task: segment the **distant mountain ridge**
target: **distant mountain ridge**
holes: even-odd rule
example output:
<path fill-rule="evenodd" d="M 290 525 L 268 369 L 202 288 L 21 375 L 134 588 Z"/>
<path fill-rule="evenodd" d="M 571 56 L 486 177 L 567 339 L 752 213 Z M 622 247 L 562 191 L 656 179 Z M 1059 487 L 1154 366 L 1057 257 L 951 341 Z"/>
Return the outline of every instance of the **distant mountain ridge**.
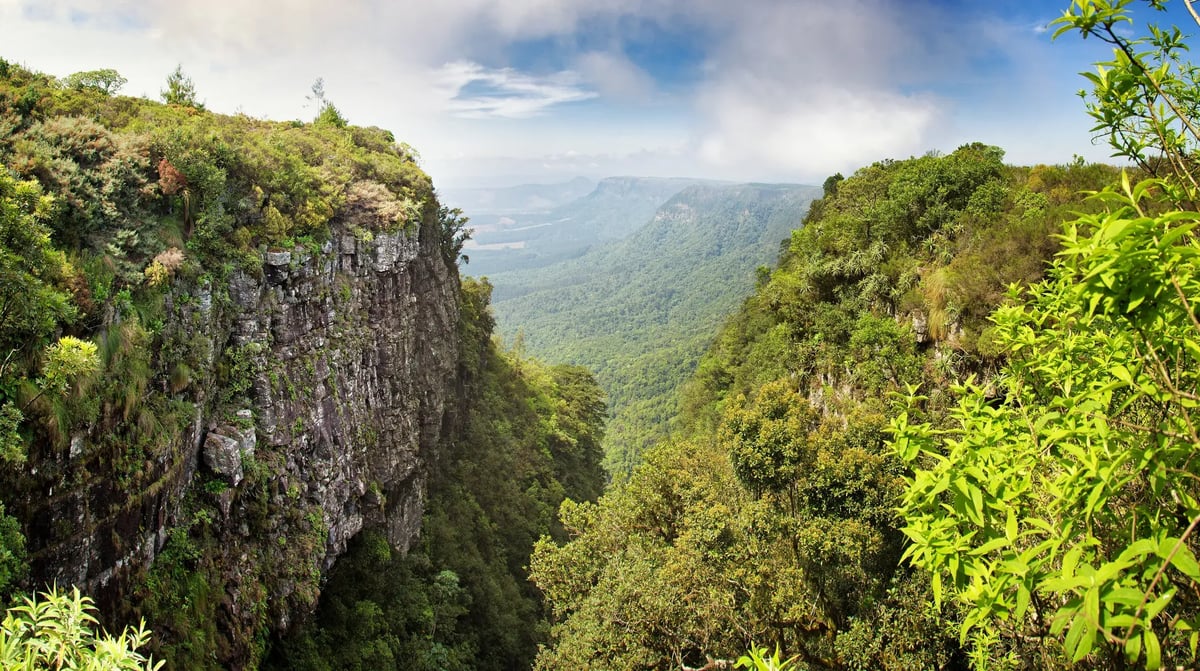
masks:
<path fill-rule="evenodd" d="M 547 266 L 582 255 L 600 243 L 622 239 L 631 234 L 651 218 L 663 203 L 689 186 L 701 184 L 722 184 L 714 181 L 684 178 L 622 177 L 606 177 L 585 195 L 545 211 L 499 212 L 463 207 L 475 232 L 466 249 L 470 259 L 468 273 L 478 276 L 507 271 Z"/>
<path fill-rule="evenodd" d="M 546 184 L 524 184 L 507 187 L 450 187 L 440 189 L 440 198 L 447 206 L 460 208 L 469 213 L 506 214 L 547 211 L 587 195 L 597 186 L 593 180 L 583 177 L 577 177 L 566 182 Z"/>
<path fill-rule="evenodd" d="M 528 353 L 551 360 L 579 364 L 592 369 L 607 392 L 612 416 L 605 441 L 609 471 L 622 474 L 634 466 L 643 447 L 666 433 L 668 420 L 674 413 L 677 387 L 688 377 L 722 321 L 753 288 L 756 267 L 775 262 L 782 242 L 798 227 L 812 199 L 820 195 L 820 188 L 800 185 L 692 183 L 658 205 L 637 230 L 623 239 L 597 244 L 581 256 L 539 268 L 496 273 L 490 278 L 495 286 L 493 304 L 502 332 L 511 340 L 519 330 Z M 621 183 L 613 183 L 608 198 L 620 193 Z"/>

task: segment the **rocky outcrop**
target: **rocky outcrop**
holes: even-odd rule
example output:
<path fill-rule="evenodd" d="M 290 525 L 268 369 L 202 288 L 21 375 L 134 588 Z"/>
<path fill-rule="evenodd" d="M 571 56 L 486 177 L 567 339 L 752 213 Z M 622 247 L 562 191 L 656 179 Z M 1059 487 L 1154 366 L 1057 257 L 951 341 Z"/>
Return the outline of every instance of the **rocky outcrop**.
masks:
<path fill-rule="evenodd" d="M 34 577 L 42 581 L 82 585 L 113 610 L 136 616 L 139 592 L 174 528 L 209 540 L 191 564 L 206 573 L 212 598 L 218 599 L 219 665 L 239 669 L 254 655 L 254 639 L 265 628 L 284 629 L 315 602 L 321 576 L 365 525 L 383 528 L 394 545 L 405 550 L 418 535 L 423 509 L 427 464 L 438 442 L 457 363 L 458 280 L 456 267 L 444 259 L 434 218 L 428 216 L 420 230 L 364 233 L 362 227 L 335 223 L 325 243 L 263 252 L 261 272 L 239 268 L 225 278 L 182 282 L 168 294 L 153 393 L 171 393 L 174 352 L 187 360 L 190 380 L 171 402 L 193 409 L 175 438 L 158 453 L 145 455 L 133 478 L 122 475 L 131 468 L 97 448 L 98 435 L 73 436 L 70 450 L 48 450 L 33 462 L 25 510 Z M 197 509 L 216 510 L 197 520 Z"/>

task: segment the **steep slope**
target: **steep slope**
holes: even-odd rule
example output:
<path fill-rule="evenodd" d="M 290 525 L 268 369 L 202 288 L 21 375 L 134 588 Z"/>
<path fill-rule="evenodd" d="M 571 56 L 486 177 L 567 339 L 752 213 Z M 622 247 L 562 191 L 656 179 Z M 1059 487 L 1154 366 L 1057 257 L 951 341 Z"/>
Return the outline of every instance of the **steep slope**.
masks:
<path fill-rule="evenodd" d="M 546 593 L 558 621 L 536 668 L 721 668 L 754 644 L 797 656 L 798 669 L 968 669 L 953 608 L 934 609 L 929 579 L 899 563 L 906 543 L 895 504 L 904 487 L 905 467 L 885 444 L 896 393 L 918 384 L 922 414 L 936 422 L 947 414 L 963 378 L 993 375 L 998 353 L 991 349 L 986 314 L 1003 299 L 1008 284 L 1038 281 L 1058 244 L 1053 236 L 1072 211 L 1098 208 L 1077 193 L 1106 186 L 1117 174 L 1106 166 L 1006 168 L 1000 149 L 974 144 L 947 155 L 877 163 L 844 180 L 832 177 L 775 268 L 724 326 L 684 389 L 680 429 L 673 439 L 655 444 L 628 482 L 611 488 L 597 504 L 564 504 L 561 516 L 575 537 L 564 546 L 544 539 L 531 560 L 534 580 Z M 1038 666 L 1041 659 L 1032 649 L 1015 650 L 1012 658 Z"/>
<path fill-rule="evenodd" d="M 0 59 L 0 348 L 0 599 L 53 582 L 95 594 L 107 626 L 144 617 L 154 633 L 155 654 L 172 669 L 255 668 L 275 635 L 289 631 L 315 608 L 326 573 L 364 529 L 402 557 L 416 542 L 426 511 L 430 473 L 448 478 L 434 492 L 454 491 L 467 477 L 458 459 L 476 459 L 492 443 L 471 412 L 487 396 L 523 389 L 512 403 L 528 405 L 521 434 L 504 434 L 511 455 L 538 456 L 494 473 L 524 473 L 521 492 L 474 482 L 468 489 L 514 495 L 486 512 L 522 534 L 491 541 L 498 549 L 463 571 L 463 590 L 476 595 L 493 578 L 524 603 L 521 613 L 537 613 L 538 601 L 524 581 L 522 560 L 562 496 L 594 497 L 599 486 L 597 421 L 579 419 L 572 398 L 596 416 L 592 379 L 579 371 L 554 371 L 551 383 L 519 385 L 509 367 L 491 365 L 485 290 L 462 292 L 456 262 L 465 237 L 461 219 L 438 203 L 429 180 L 405 147 L 383 129 L 348 126 L 337 114 L 322 114 L 316 123 L 277 123 L 112 95 L 98 88 L 70 86 Z M 506 632 L 510 644 L 496 660 L 531 656 L 538 622 L 532 617 Z M 465 609 L 462 631 L 489 625 L 486 598 Z M 492 524 L 475 503 L 459 516 L 471 531 Z M 438 466 L 443 451 L 454 468 Z"/>
<path fill-rule="evenodd" d="M 499 272 L 537 268 L 579 256 L 601 242 L 623 239 L 645 223 L 663 203 L 686 187 L 705 182 L 701 180 L 676 178 L 611 177 L 603 180 L 587 195 L 545 212 L 530 212 L 501 216 L 464 208 L 476 232 L 466 251 L 470 256 L 469 273 L 475 276 L 490 276 Z"/>
<path fill-rule="evenodd" d="M 780 241 L 799 223 L 817 189 L 801 185 L 696 185 L 688 187 L 661 206 L 651 220 L 630 237 L 570 261 L 534 271 L 495 274 L 497 321 L 509 339 L 520 330 L 526 350 L 546 360 L 571 362 L 594 370 L 608 395 L 612 417 L 606 439 L 606 464 L 614 473 L 627 473 L 643 447 L 666 431 L 668 419 L 674 414 L 675 389 L 689 374 L 716 331 L 716 325 L 753 285 L 754 268 L 777 257 Z"/>
<path fill-rule="evenodd" d="M 449 429 L 430 477 L 427 511 L 420 542 L 406 555 L 390 549 L 377 534 L 367 534 L 332 571 L 314 620 L 273 648 L 269 668 L 294 671 L 336 669 L 349 671 L 400 668 L 416 671 L 503 671 L 529 668 L 547 630 L 540 594 L 529 582 L 527 568 L 533 544 L 540 535 L 565 536 L 553 513 L 564 499 L 595 500 L 603 485 L 600 444 L 605 413 L 599 388 L 588 372 L 569 366 L 549 367 L 499 351 L 492 337 L 492 319 L 487 309 L 489 285 L 468 279 L 463 282 L 459 383 Z"/>

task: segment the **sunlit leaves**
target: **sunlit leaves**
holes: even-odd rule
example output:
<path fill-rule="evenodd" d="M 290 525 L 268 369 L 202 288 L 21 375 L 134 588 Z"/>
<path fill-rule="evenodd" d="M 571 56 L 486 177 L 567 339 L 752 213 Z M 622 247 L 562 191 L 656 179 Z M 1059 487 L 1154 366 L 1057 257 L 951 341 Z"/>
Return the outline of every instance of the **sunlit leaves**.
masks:
<path fill-rule="evenodd" d="M 90 597 L 82 596 L 77 588 L 68 594 L 54 589 L 34 597 L 26 597 L 20 604 L 10 607 L 0 625 L 0 667 L 8 671 L 39 671 L 43 669 L 78 669 L 90 671 L 157 671 L 164 662 L 156 662 L 137 651 L 148 643 L 151 634 L 141 625 L 124 630 L 115 637 L 98 630 L 95 607 Z"/>
<path fill-rule="evenodd" d="M 1194 532 L 1200 517 L 1196 434 L 1200 365 L 1195 307 L 1200 297 L 1199 246 L 1191 233 L 1197 214 L 1139 215 L 1138 200 L 1155 183 L 1125 184 L 1120 192 L 1109 192 L 1110 213 L 1084 217 L 1069 228 L 1051 278 L 993 316 L 1000 341 L 1010 354 L 998 398 L 971 384 L 954 414 L 955 428 L 942 435 L 901 415 L 893 424 L 896 453 L 916 467 L 904 502 L 910 558 L 944 580 L 951 594 L 968 608 L 961 627 L 964 639 L 973 628 L 995 629 L 1015 636 L 1037 631 L 1049 621 L 1049 634 L 1061 636 L 1067 657 L 1076 661 L 1092 655 L 1126 654 L 1156 669 L 1161 661 L 1160 636 L 1171 640 L 1171 659 L 1179 659 L 1183 634 L 1195 629 L 1199 609 L 1179 591 L 1200 587 Z"/>
<path fill-rule="evenodd" d="M 1200 134 L 1196 122 L 1200 106 L 1200 69 L 1184 59 L 1187 49 L 1183 33 L 1177 26 L 1166 29 L 1150 24 L 1142 36 L 1130 36 L 1133 0 L 1073 0 L 1061 17 L 1053 22 L 1056 38 L 1066 33 L 1077 32 L 1084 38 L 1093 37 L 1113 46 L 1112 59 L 1097 63 L 1095 71 L 1082 73 L 1091 86 L 1091 91 L 1081 91 L 1088 112 L 1095 122 L 1092 132 L 1108 141 L 1114 156 L 1133 161 L 1153 176 L 1171 176 L 1170 194 L 1174 202 L 1195 204 L 1197 192 L 1200 188 L 1193 158 L 1200 145 Z M 1165 10 L 1165 0 L 1148 0 L 1147 4 L 1157 10 Z"/>

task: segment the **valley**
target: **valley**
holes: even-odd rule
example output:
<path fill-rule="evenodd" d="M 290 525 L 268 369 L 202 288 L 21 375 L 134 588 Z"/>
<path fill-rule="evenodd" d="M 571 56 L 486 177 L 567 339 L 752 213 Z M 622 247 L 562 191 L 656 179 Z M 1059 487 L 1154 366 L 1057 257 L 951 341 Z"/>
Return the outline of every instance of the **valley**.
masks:
<path fill-rule="evenodd" d="M 505 341 L 538 358 L 583 366 L 595 372 L 608 400 L 610 415 L 604 443 L 606 464 L 611 476 L 625 478 L 638 462 L 642 449 L 668 434 L 678 392 L 716 333 L 721 321 L 754 285 L 754 269 L 775 262 L 785 239 L 801 220 L 819 188 L 793 185 L 682 184 L 686 181 L 622 178 L 603 181 L 594 193 L 558 209 L 576 213 L 577 228 L 586 225 L 594 232 L 569 237 L 579 243 L 592 238 L 597 241 L 580 255 L 554 263 L 513 267 L 517 260 L 497 261 L 495 266 L 512 268 L 490 274 L 497 322 Z M 473 259 L 466 272 L 479 272 Z"/>
<path fill-rule="evenodd" d="M 132 2 L 115 9 L 71 1 L 1 6 L 0 138 L 0 669 L 7 671 L 560 671 L 568 669 L 666 671 L 1156 671 L 1200 666 L 1200 75 L 1187 50 L 1200 17 L 1191 1 L 1073 0 L 1054 19 L 1033 3 L 636 3 L 246 4 L 233 15 L 216 6 Z"/>

